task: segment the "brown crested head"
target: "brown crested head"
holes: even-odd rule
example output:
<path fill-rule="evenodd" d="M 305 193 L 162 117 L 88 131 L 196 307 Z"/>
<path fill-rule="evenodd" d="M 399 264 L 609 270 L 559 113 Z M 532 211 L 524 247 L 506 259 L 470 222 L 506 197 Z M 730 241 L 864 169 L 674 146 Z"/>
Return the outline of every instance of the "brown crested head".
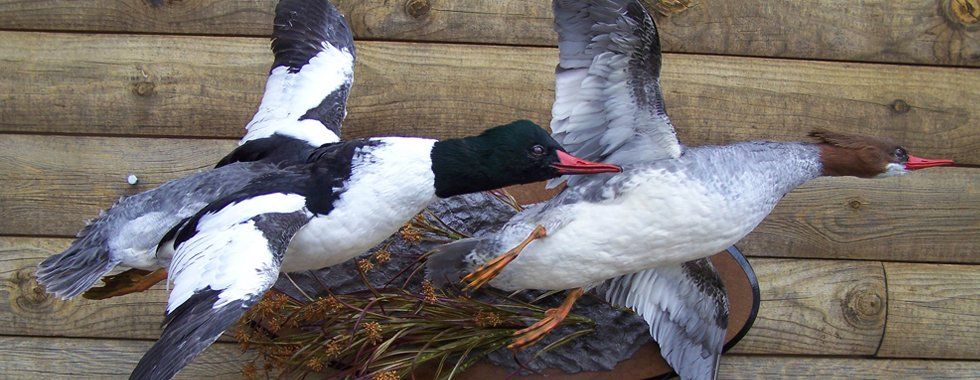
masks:
<path fill-rule="evenodd" d="M 909 155 L 906 149 L 900 145 L 888 139 L 852 134 L 839 133 L 822 130 L 815 130 L 808 135 L 817 139 L 821 152 L 821 160 L 823 167 L 823 176 L 852 176 L 864 178 L 886 177 L 906 174 L 908 170 L 915 170 L 930 167 L 952 165 L 954 161 L 948 160 L 938 160 L 926 159 Z"/>

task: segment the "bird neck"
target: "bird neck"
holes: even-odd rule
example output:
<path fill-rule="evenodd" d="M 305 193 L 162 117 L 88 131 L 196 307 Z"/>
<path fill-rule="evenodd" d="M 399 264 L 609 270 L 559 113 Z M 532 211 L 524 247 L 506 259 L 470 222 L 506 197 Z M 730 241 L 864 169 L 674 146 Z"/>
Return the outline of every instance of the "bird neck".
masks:
<path fill-rule="evenodd" d="M 441 198 L 499 188 L 508 185 L 499 173 L 507 171 L 507 164 L 496 158 L 492 144 L 487 144 L 479 136 L 443 140 L 435 143 L 431 152 L 432 168 L 435 179 L 436 195 Z"/>
<path fill-rule="evenodd" d="M 865 178 L 872 178 L 882 174 L 881 161 L 883 158 L 875 156 L 876 149 L 863 149 L 847 148 L 825 143 L 816 144 L 819 148 L 823 176 L 851 176 Z"/>
<path fill-rule="evenodd" d="M 690 168 L 689 172 L 698 177 L 703 178 L 705 183 L 721 186 L 718 190 L 728 193 L 738 193 L 747 192 L 777 200 L 797 187 L 810 180 L 820 176 L 821 172 L 819 149 L 813 144 L 794 142 L 744 142 L 725 146 L 688 148 L 681 160 Z"/>

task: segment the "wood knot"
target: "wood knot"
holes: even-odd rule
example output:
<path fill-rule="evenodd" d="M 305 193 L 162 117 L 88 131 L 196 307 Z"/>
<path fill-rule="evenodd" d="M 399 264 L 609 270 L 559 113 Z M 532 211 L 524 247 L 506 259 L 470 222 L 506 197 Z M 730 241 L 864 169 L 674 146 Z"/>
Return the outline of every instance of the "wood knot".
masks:
<path fill-rule="evenodd" d="M 144 97 L 150 96 L 154 94 L 155 90 L 155 85 L 153 82 L 145 81 L 135 82 L 133 86 L 133 91 L 136 95 Z"/>
<path fill-rule="evenodd" d="M 863 207 L 864 207 L 866 203 L 859 199 L 853 199 L 849 201 L 848 200 L 847 204 L 851 209 L 855 210 L 859 210 Z"/>
<path fill-rule="evenodd" d="M 907 113 L 911 110 L 911 106 L 903 100 L 898 99 L 892 102 L 890 106 L 891 110 L 897 114 L 903 114 Z"/>
<path fill-rule="evenodd" d="M 38 284 L 34 275 L 36 268 L 32 266 L 16 271 L 11 281 L 16 291 L 10 294 L 15 298 L 10 302 L 17 312 L 28 314 L 40 314 L 49 313 L 52 309 L 57 301 L 48 293 L 42 285 Z"/>
<path fill-rule="evenodd" d="M 149 79 L 149 74 L 141 67 L 136 67 L 137 75 L 131 78 L 133 82 L 133 93 L 138 96 L 145 97 L 152 96 L 155 92 L 155 83 Z"/>
<path fill-rule="evenodd" d="M 861 283 L 848 291 L 842 300 L 842 309 L 845 320 L 850 324 L 857 327 L 876 327 L 882 324 L 884 320 L 885 306 L 885 298 L 878 286 L 870 283 Z"/>
<path fill-rule="evenodd" d="M 652 3 L 654 10 L 662 16 L 670 16 L 682 13 L 695 5 L 693 0 L 647 0 L 648 4 Z"/>
<path fill-rule="evenodd" d="M 980 20 L 980 0 L 946 0 L 947 4 L 943 7 L 947 18 L 953 22 L 966 27 L 975 26 Z"/>
<path fill-rule="evenodd" d="M 426 16 L 430 13 L 431 9 L 431 3 L 427 0 L 408 0 L 405 5 L 405 10 L 407 14 L 413 18 L 418 19 L 422 18 Z"/>

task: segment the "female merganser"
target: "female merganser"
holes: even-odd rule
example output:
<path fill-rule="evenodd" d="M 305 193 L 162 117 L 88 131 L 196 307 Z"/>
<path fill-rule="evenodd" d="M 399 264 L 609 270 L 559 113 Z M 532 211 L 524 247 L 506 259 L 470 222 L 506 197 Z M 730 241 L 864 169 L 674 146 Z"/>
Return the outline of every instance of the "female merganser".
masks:
<path fill-rule="evenodd" d="M 85 298 L 101 299 L 146 289 L 165 278 L 167 262 L 160 262 L 155 255 L 157 245 L 167 231 L 211 202 L 239 190 L 253 179 L 276 171 L 281 166 L 305 163 L 313 150 L 322 145 L 339 141 L 341 123 L 346 115 L 346 101 L 353 78 L 355 50 L 350 29 L 344 18 L 334 6 L 325 1 L 284 0 L 277 4 L 272 47 L 275 56 L 262 101 L 237 149 L 220 161 L 215 170 L 199 173 L 169 182 L 155 189 L 122 199 L 86 226 L 68 249 L 41 262 L 36 274 L 38 282 L 58 298 L 69 299 L 85 292 Z M 97 281 L 119 265 L 136 269 L 106 279 L 106 286 L 86 292 Z"/>
<path fill-rule="evenodd" d="M 241 190 L 208 205 L 169 234 L 156 255 L 172 258 L 169 273 L 174 286 L 169 299 L 164 331 L 156 344 L 144 355 L 131 378 L 169 378 L 214 341 L 274 284 L 280 273 L 319 269 L 350 260 L 384 240 L 435 199 L 555 178 L 561 175 L 618 172 L 617 166 L 587 162 L 570 156 L 541 128 L 526 120 L 488 130 L 479 136 L 439 141 L 417 138 L 371 138 L 325 145 L 314 152 L 315 160 L 310 164 L 291 167 L 253 180 Z"/>
<path fill-rule="evenodd" d="M 816 143 L 745 142 L 731 145 L 682 148 L 666 113 L 660 87 L 661 52 L 656 27 L 643 5 L 636 0 L 556 0 L 553 4 L 560 45 L 552 126 L 554 137 L 574 155 L 623 166 L 622 174 L 576 177 L 563 192 L 551 200 L 521 212 L 495 235 L 446 245 L 428 263 L 430 277 L 455 279 L 464 271 L 478 270 L 464 279 L 472 289 L 487 283 L 508 291 L 525 289 L 558 290 L 573 289 L 562 306 L 549 312 L 545 319 L 518 333 L 512 349 L 533 343 L 563 319 L 574 302 L 586 290 L 610 280 L 611 287 L 603 294 L 612 304 L 631 307 L 648 321 L 654 340 L 671 339 L 671 334 L 685 334 L 705 343 L 662 352 L 683 378 L 707 378 L 715 375 L 724 327 L 687 323 L 696 310 L 662 304 L 656 293 L 664 289 L 664 278 L 691 277 L 684 263 L 720 252 L 746 236 L 767 216 L 782 197 L 797 186 L 822 175 L 873 178 L 905 174 L 909 170 L 953 164 L 946 160 L 928 160 L 908 155 L 905 149 L 884 139 L 822 131 L 813 132 Z M 714 306 L 704 303 L 702 313 L 709 313 Z M 706 365 L 689 365 L 702 360 Z"/>

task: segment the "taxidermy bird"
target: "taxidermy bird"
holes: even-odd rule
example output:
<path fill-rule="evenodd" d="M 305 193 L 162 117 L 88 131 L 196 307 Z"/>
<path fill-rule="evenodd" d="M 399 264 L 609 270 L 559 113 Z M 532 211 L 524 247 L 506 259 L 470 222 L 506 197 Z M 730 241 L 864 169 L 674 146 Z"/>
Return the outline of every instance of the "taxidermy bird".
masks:
<path fill-rule="evenodd" d="M 280 273 L 319 269 L 347 261 L 383 241 L 435 199 L 555 178 L 561 175 L 617 172 L 619 167 L 583 161 L 567 154 L 543 129 L 529 122 L 521 121 L 488 130 L 478 136 L 440 141 L 418 138 L 368 138 L 325 145 L 314 152 L 315 158 L 311 164 L 288 167 L 255 179 L 235 193 L 211 203 L 166 236 L 156 256 L 171 259 L 169 274 L 174 286 L 169 299 L 163 334 L 136 367 L 131 378 L 170 378 L 240 318 L 274 284 Z"/>
<path fill-rule="evenodd" d="M 47 291 L 63 299 L 73 298 L 85 292 L 85 298 L 102 299 L 147 289 L 167 277 L 166 267 L 169 263 L 156 257 L 156 247 L 166 233 L 183 220 L 195 214 L 210 202 L 237 191 L 254 179 L 277 171 L 280 167 L 307 162 L 313 150 L 324 144 L 338 142 L 342 122 L 346 115 L 346 102 L 353 79 L 355 52 L 350 28 L 338 10 L 326 0 L 284 0 L 277 4 L 272 46 L 275 57 L 259 109 L 247 126 L 247 132 L 236 149 L 218 163 L 217 168 L 171 181 L 155 189 L 122 199 L 86 226 L 67 250 L 42 261 L 37 271 L 38 282 L 46 287 Z M 105 279 L 106 286 L 89 290 L 99 279 L 118 266 L 137 268 Z"/>
<path fill-rule="evenodd" d="M 167 183 L 158 189 L 124 199 L 79 234 L 79 239 L 65 252 L 43 261 L 38 270 L 39 281 L 56 295 L 68 298 L 78 295 L 118 265 L 155 271 L 109 278 L 110 288 L 95 298 L 143 290 L 169 275 L 174 285 L 168 305 L 163 336 L 134 369 L 133 378 L 169 378 L 208 346 L 271 286 L 280 271 L 318 269 L 355 257 L 391 234 L 434 199 L 553 178 L 567 174 L 587 174 L 620 171 L 619 167 L 583 161 L 567 154 L 543 129 L 526 120 L 495 128 L 477 136 L 441 141 L 417 138 L 375 138 L 338 142 L 339 126 L 346 113 L 344 106 L 352 78 L 354 54 L 349 28 L 335 8 L 323 0 L 285 0 L 278 5 L 273 50 L 276 56 L 263 100 L 240 147 L 220 162 L 217 169 Z"/>
<path fill-rule="evenodd" d="M 811 142 L 747 142 L 728 145 L 685 148 L 678 141 L 665 108 L 660 86 L 661 52 L 656 26 L 644 6 L 636 0 L 555 0 L 553 6 L 560 47 L 552 125 L 553 135 L 573 155 L 623 166 L 623 173 L 569 179 L 568 188 L 551 200 L 521 212 L 495 235 L 456 242 L 441 248 L 426 264 L 432 279 L 458 279 L 463 272 L 476 271 L 463 279 L 469 290 L 488 284 L 507 291 L 527 289 L 570 290 L 564 303 L 539 322 L 517 333 L 512 349 L 532 344 L 561 322 L 577 298 L 587 290 L 607 282 L 603 296 L 614 305 L 631 307 L 648 321 L 652 338 L 661 343 L 684 335 L 683 343 L 663 347 L 664 356 L 683 378 L 714 378 L 723 344 L 725 326 L 710 322 L 721 306 L 713 302 L 669 303 L 659 294 L 678 291 L 678 278 L 696 285 L 697 269 L 688 262 L 722 251 L 750 233 L 789 191 L 819 176 L 849 176 L 875 178 L 903 175 L 910 170 L 953 164 L 947 160 L 929 160 L 909 155 L 906 149 L 886 139 L 814 130 Z M 693 290 L 692 298 L 702 294 Z"/>

